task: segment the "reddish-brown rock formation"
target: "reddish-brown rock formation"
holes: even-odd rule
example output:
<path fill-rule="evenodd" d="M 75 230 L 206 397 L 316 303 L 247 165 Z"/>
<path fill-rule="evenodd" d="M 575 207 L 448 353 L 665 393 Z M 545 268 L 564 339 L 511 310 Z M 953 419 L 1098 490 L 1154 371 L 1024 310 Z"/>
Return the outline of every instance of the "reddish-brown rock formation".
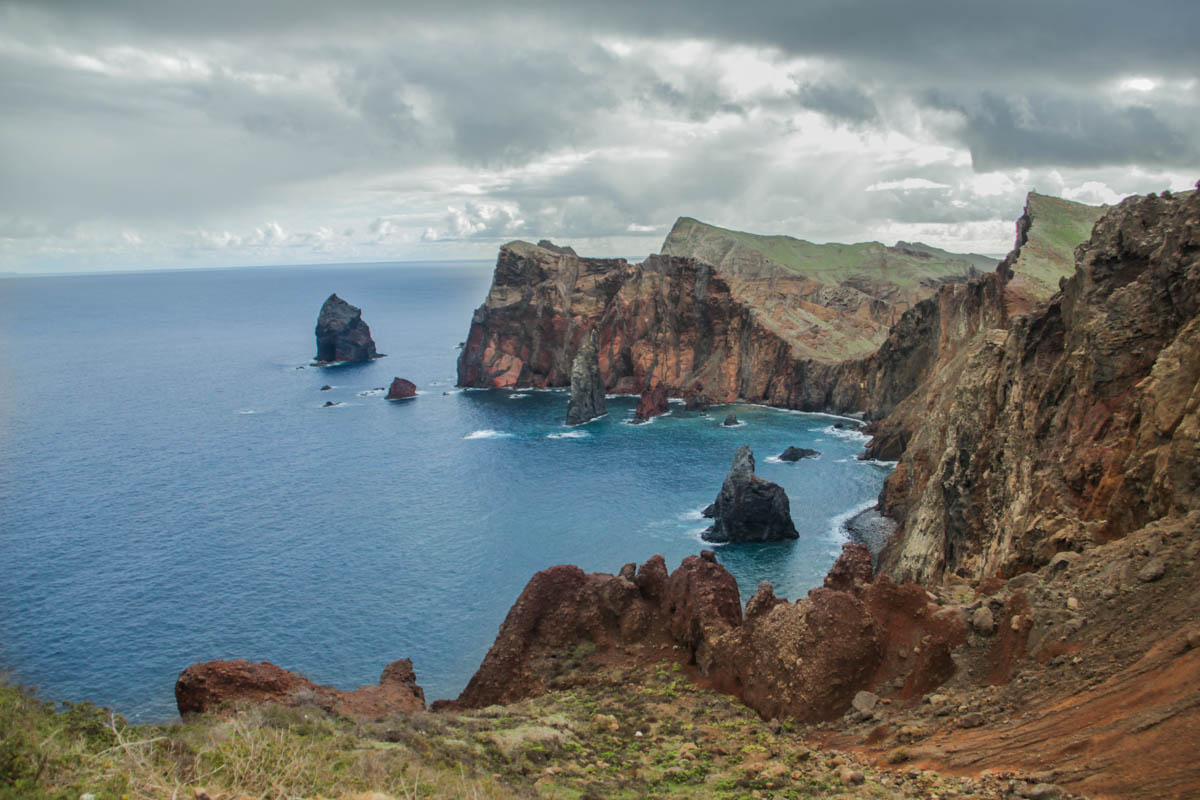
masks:
<path fill-rule="evenodd" d="M 417 396 L 417 388 L 414 383 L 406 379 L 395 377 L 390 385 L 387 393 L 385 399 L 390 400 L 408 399 Z"/>
<path fill-rule="evenodd" d="M 821 315 L 836 316 L 834 311 L 804 300 L 814 317 L 803 327 L 785 319 L 794 309 L 789 300 L 796 285 L 812 283 L 798 277 L 777 277 L 759 287 L 752 279 L 729 278 L 692 259 L 653 255 L 640 265 L 618 259 L 592 259 L 516 241 L 501 248 L 489 296 L 475 314 L 458 363 L 458 385 L 471 387 L 564 386 L 569 384 L 571 361 L 588 330 L 597 330 L 599 370 L 607 391 L 628 394 L 659 383 L 670 397 L 694 394 L 700 384 L 708 402 L 753 401 L 806 410 L 854 410 L 866 407 L 868 393 L 862 379 L 866 366 L 859 362 L 886 333 L 884 322 L 870 322 L 871 342 L 848 350 L 836 345 L 843 340 L 820 328 Z M 927 286 L 922 297 L 936 290 Z"/>
<path fill-rule="evenodd" d="M 645 421 L 655 416 L 663 415 L 669 410 L 668 399 L 665 387 L 660 383 L 656 383 L 653 387 L 644 391 L 641 395 L 635 411 L 635 419 L 639 421 Z"/>
<path fill-rule="evenodd" d="M 270 703 L 293 706 L 311 705 L 339 715 L 363 719 L 380 718 L 392 713 L 420 710 L 425 708 L 424 692 L 417 684 L 410 659 L 400 659 L 385 667 L 378 685 L 362 687 L 353 691 L 343 691 L 317 684 L 268 662 L 254 663 L 245 660 L 213 661 L 190 666 L 181 673 L 175 685 L 177 707 L 181 715 L 208 712 L 243 703 Z"/>
<path fill-rule="evenodd" d="M 491 650 L 456 702 L 438 703 L 435 707 L 477 707 L 520 700 L 562 685 L 555 668 L 581 641 L 594 644 L 599 659 L 679 659 L 695 667 L 702 679 L 719 690 L 738 695 L 765 717 L 784 716 L 808 721 L 833 719 L 845 712 L 857 691 L 900 678 L 908 695 L 931 688 L 954 672 L 948 653 L 961 640 L 963 631 L 957 616 L 931 603 L 921 587 L 871 584 L 869 555 L 859 546 L 847 546 L 833 573 L 835 588 L 817 588 L 795 604 L 776 597 L 765 581 L 748 604 L 743 618 L 736 582 L 709 550 L 687 558 L 668 576 L 662 557 L 657 555 L 636 571 L 629 564 L 618 575 L 586 574 L 574 566 L 558 566 L 535 574 L 510 611 Z"/>

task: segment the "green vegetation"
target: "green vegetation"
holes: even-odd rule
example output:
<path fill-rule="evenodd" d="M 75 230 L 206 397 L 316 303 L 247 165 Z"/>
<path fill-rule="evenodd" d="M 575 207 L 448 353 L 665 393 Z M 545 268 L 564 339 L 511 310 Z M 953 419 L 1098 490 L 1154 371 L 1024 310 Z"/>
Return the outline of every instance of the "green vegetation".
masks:
<path fill-rule="evenodd" d="M 678 220 L 662 249 L 664 253 L 694 256 L 736 274 L 764 258 L 777 265 L 822 282 L 836 284 L 849 279 L 862 278 L 887 281 L 903 288 L 913 288 L 923 280 L 936 280 L 966 275 L 972 268 L 981 272 L 995 268 L 996 261 L 980 255 L 959 255 L 922 244 L 897 243 L 896 247 L 888 247 L 878 242 L 818 244 L 784 235 L 763 235 L 726 229 L 685 217 Z"/>
<path fill-rule="evenodd" d="M 1107 206 L 1093 206 L 1032 192 L 1028 195 L 1026 211 L 1032 222 L 1027 239 L 1013 268 L 1018 285 L 1023 285 L 1035 297 L 1043 299 L 1057 292 L 1060 278 L 1070 276 L 1074 271 L 1074 252 L 1076 247 L 1089 239 L 1094 222 L 1106 211 Z"/>
<path fill-rule="evenodd" d="M 803 727 L 763 720 L 733 698 L 699 688 L 677 664 L 646 668 L 630 666 L 564 673 L 564 679 L 588 683 L 511 705 L 458 713 L 401 713 L 373 723 L 333 718 L 316 708 L 248 707 L 226 716 L 204 716 L 170 725 L 129 725 L 119 717 L 87 704 L 56 709 L 11 686 L 0 686 L 0 800 L 74 800 L 89 793 L 97 800 L 168 798 L 356 798 L 363 792 L 381 792 L 383 798 L 703 798 L 905 798 L 943 796 L 978 797 L 971 782 L 916 770 L 894 773 L 857 763 L 849 754 L 813 750 L 802 740 Z M 867 775 L 862 785 L 846 785 L 838 773 L 849 766 Z"/>

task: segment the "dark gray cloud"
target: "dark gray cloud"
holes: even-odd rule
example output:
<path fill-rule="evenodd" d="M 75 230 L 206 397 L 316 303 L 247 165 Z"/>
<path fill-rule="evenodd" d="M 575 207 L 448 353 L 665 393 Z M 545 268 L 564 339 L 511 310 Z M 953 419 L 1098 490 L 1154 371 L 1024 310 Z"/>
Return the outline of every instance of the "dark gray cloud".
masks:
<path fill-rule="evenodd" d="M 1172 129 L 1153 109 L 1142 105 L 1117 105 L 1089 98 L 1034 93 L 1018 96 L 1002 96 L 988 91 L 959 101 L 937 91 L 926 94 L 926 102 L 939 109 L 956 111 L 964 117 L 961 139 L 970 149 L 976 170 L 987 171 L 1012 167 L 1056 165 L 1090 167 L 1132 163 L 1163 166 L 1200 163 L 1196 138 L 1185 130 Z"/>
<path fill-rule="evenodd" d="M 806 82 L 799 85 L 794 93 L 795 100 L 803 107 L 828 115 L 836 120 L 859 125 L 879 121 L 879 113 L 874 102 L 862 88 L 855 86 L 839 86 L 828 83 L 814 83 Z"/>

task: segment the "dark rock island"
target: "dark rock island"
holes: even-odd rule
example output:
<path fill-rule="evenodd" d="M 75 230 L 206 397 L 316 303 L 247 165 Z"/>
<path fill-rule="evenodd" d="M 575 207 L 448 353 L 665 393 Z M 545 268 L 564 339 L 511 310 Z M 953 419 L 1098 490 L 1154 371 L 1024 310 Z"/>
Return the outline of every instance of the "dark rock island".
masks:
<path fill-rule="evenodd" d="M 793 462 L 807 458 L 815 458 L 819 456 L 820 452 L 812 449 L 789 446 L 778 457 L 780 461 Z"/>
<path fill-rule="evenodd" d="M 317 346 L 315 362 L 322 364 L 341 362 L 361 362 L 381 357 L 371 336 L 369 327 L 362 319 L 361 310 L 338 297 L 336 293 L 330 295 L 321 308 L 315 331 Z"/>
<path fill-rule="evenodd" d="M 594 328 L 584 339 L 572 363 L 570 373 L 570 397 L 566 419 L 566 425 L 579 425 L 606 414 L 605 384 L 599 369 L 597 335 Z"/>
<path fill-rule="evenodd" d="M 731 469 L 715 502 L 704 513 L 714 519 L 714 524 L 700 535 L 709 542 L 736 542 L 755 541 L 759 542 L 798 538 L 798 533 L 791 519 L 789 501 L 782 487 L 755 475 L 755 461 L 749 446 L 743 445 L 736 452 Z"/>

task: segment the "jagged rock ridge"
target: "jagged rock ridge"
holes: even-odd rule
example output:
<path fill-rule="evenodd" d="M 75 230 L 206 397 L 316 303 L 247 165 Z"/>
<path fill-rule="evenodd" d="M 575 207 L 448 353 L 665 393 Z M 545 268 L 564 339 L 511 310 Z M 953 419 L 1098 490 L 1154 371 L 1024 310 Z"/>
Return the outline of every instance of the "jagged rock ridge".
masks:
<path fill-rule="evenodd" d="M 882 499 L 885 510 L 903 523 L 902 535 L 885 553 L 884 566 L 894 576 L 930 581 L 950 572 L 977 577 L 1011 573 L 1046 563 L 1057 551 L 1081 549 L 1137 529 L 1153 519 L 1194 509 L 1200 496 L 1200 411 L 1200 323 L 1196 319 L 1200 296 L 1200 198 L 1193 192 L 1173 196 L 1129 198 L 1097 221 L 1091 240 L 1080 248 L 1076 272 L 1049 304 L 1003 328 L 981 330 L 892 416 L 896 424 L 913 432 L 898 469 L 889 477 Z"/>

